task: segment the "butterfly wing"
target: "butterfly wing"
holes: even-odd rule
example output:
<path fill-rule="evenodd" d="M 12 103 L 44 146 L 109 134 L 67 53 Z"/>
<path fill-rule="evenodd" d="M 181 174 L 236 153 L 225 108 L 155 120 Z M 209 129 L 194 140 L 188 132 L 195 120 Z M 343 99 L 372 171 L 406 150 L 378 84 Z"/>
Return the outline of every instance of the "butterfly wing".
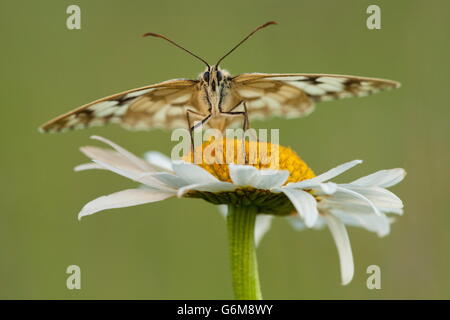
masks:
<path fill-rule="evenodd" d="M 264 119 L 274 116 L 279 116 L 289 118 L 293 118 L 305 116 L 314 110 L 314 106 L 316 102 L 328 101 L 351 97 L 361 97 L 381 91 L 400 87 L 399 83 L 394 81 L 381 79 L 342 75 L 320 74 L 276 74 L 254 73 L 246 73 L 234 77 L 231 82 L 231 100 L 230 105 L 242 101 L 246 102 L 250 119 Z"/>
<path fill-rule="evenodd" d="M 200 113 L 205 112 L 201 109 L 202 105 L 199 102 L 197 80 L 176 79 L 149 86 L 133 89 L 97 100 L 82 106 L 58 117 L 46 123 L 39 128 L 43 132 L 61 132 L 73 129 L 81 129 L 94 126 L 99 126 L 111 123 L 117 123 L 129 129 L 144 130 L 154 128 L 161 128 L 170 129 L 182 127 L 187 127 L 186 120 L 186 109 L 189 108 Z"/>

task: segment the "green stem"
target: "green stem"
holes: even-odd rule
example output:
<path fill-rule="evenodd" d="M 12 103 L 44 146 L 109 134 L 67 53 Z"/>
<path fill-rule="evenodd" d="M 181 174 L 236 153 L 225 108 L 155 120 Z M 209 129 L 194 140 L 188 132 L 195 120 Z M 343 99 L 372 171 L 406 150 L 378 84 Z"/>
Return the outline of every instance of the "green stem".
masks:
<path fill-rule="evenodd" d="M 237 207 L 229 204 L 228 208 L 227 223 L 228 227 L 230 255 L 233 286 L 236 300 L 262 300 L 260 288 L 254 238 L 255 223 L 257 212 L 256 208 L 251 206 L 241 206 Z"/>

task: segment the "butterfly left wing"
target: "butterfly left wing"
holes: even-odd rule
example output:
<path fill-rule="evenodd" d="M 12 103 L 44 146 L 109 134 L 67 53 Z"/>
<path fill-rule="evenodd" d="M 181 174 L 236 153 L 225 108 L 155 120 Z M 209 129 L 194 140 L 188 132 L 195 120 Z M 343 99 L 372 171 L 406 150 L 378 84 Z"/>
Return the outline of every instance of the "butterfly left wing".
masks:
<path fill-rule="evenodd" d="M 265 119 L 274 116 L 279 116 L 287 118 L 293 118 L 305 116 L 314 110 L 315 103 L 351 97 L 361 97 L 381 91 L 401 87 L 398 82 L 382 79 L 343 75 L 321 74 L 281 74 L 247 73 L 232 78 L 230 87 L 231 97 L 229 106 L 242 101 L 246 102 L 250 119 Z"/>
<path fill-rule="evenodd" d="M 144 87 L 133 89 L 100 99 L 87 104 L 51 120 L 40 127 L 40 132 L 61 132 L 73 129 L 81 129 L 93 126 L 104 125 L 110 123 L 117 123 L 129 129 L 144 130 L 154 128 L 158 128 L 171 129 L 181 127 L 187 127 L 185 118 L 187 107 L 200 113 L 204 112 L 204 110 L 198 110 L 203 106 L 199 102 L 197 80 L 175 79 Z"/>

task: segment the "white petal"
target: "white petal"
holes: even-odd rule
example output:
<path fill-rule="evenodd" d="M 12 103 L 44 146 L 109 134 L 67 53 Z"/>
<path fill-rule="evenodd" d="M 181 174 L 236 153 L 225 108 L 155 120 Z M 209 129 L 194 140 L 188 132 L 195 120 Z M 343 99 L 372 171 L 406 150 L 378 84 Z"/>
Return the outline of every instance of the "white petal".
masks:
<path fill-rule="evenodd" d="M 354 265 L 352 251 L 347 231 L 344 224 L 337 218 L 333 216 L 328 214 L 323 215 L 326 220 L 331 233 L 336 245 L 338 251 L 340 262 L 342 284 L 346 285 L 351 282 L 354 274 Z"/>
<path fill-rule="evenodd" d="M 162 170 L 163 171 L 168 171 L 172 172 L 173 171 L 171 159 L 162 153 L 155 151 L 149 151 L 144 154 L 144 159 L 148 162 L 153 166 Z"/>
<path fill-rule="evenodd" d="M 199 191 L 212 192 L 214 193 L 219 192 L 234 191 L 237 187 L 231 183 L 218 181 L 216 182 L 209 183 L 201 184 L 203 183 L 195 184 L 191 184 L 181 188 L 177 190 L 177 197 L 181 197 L 186 193 L 192 190 Z"/>
<path fill-rule="evenodd" d="M 260 170 L 252 166 L 246 165 L 242 165 L 230 164 L 229 168 L 231 180 L 237 185 L 242 186 L 250 186 L 259 189 L 263 189 L 268 190 L 274 188 L 280 187 L 285 183 L 289 176 L 289 172 L 286 170 L 276 170 L 264 169 Z"/>
<path fill-rule="evenodd" d="M 130 160 L 130 161 L 143 170 L 148 171 L 155 171 L 155 168 L 154 168 L 148 163 L 144 160 L 138 157 L 132 153 L 123 148 L 109 140 L 105 138 L 98 136 L 91 136 L 92 139 L 101 141 L 109 145 L 113 148 L 118 152 Z"/>
<path fill-rule="evenodd" d="M 365 186 L 369 187 L 374 186 L 382 187 L 386 188 L 394 185 L 402 181 L 406 174 L 405 170 L 401 168 L 394 168 L 396 169 L 385 170 L 381 170 L 367 176 L 358 179 L 350 183 L 350 184 L 354 185 Z"/>
<path fill-rule="evenodd" d="M 78 215 L 78 219 L 80 219 L 84 216 L 90 215 L 97 212 L 108 209 L 119 208 L 133 206 L 146 203 L 154 202 L 163 200 L 175 195 L 172 193 L 160 192 L 152 190 L 142 189 L 128 189 L 105 196 L 100 197 L 86 204 L 82 209 Z"/>
<path fill-rule="evenodd" d="M 404 212 L 402 208 L 388 208 L 378 207 L 379 210 L 384 213 L 390 213 L 399 215 L 403 215 Z"/>
<path fill-rule="evenodd" d="M 87 163 L 79 165 L 74 168 L 74 171 L 78 172 L 81 171 L 93 169 L 106 169 L 96 163 L 92 162 L 93 163 Z"/>
<path fill-rule="evenodd" d="M 154 188 L 158 188 L 164 190 L 171 189 L 170 187 L 151 177 L 145 177 L 145 179 L 141 180 L 139 178 L 149 172 L 142 169 L 142 166 L 138 166 L 135 161 L 131 161 L 129 157 L 117 151 L 89 146 L 79 148 L 83 153 L 94 161 L 96 166 L 106 169 L 128 178 L 138 182 L 140 182 Z M 151 172 L 154 172 L 152 168 Z M 148 164 L 149 168 L 150 164 Z"/>
<path fill-rule="evenodd" d="M 338 186 L 337 190 L 348 194 L 353 196 L 361 200 L 362 200 L 370 206 L 375 214 L 380 215 L 382 215 L 381 214 L 378 209 L 373 203 L 372 201 L 371 201 L 366 197 L 359 193 L 348 189 L 340 186 Z"/>
<path fill-rule="evenodd" d="M 400 198 L 390 191 L 386 189 L 379 187 L 370 187 L 356 186 L 352 184 L 345 184 L 339 185 L 346 189 L 354 191 L 370 200 L 377 208 L 382 208 L 388 211 L 391 207 L 395 212 L 395 210 L 403 208 L 403 204 Z"/>
<path fill-rule="evenodd" d="M 307 227 L 302 219 L 297 215 L 293 216 L 287 216 L 286 218 L 293 228 L 298 231 L 301 231 L 307 228 Z M 319 215 L 319 219 L 318 217 L 316 224 L 311 228 L 319 230 L 323 228 L 326 224 L 325 220 Z"/>
<path fill-rule="evenodd" d="M 326 183 L 321 183 L 311 188 L 318 192 L 318 194 L 324 194 L 329 195 L 334 194 L 337 190 L 338 185 L 334 183 L 330 182 L 324 182 Z"/>
<path fill-rule="evenodd" d="M 153 177 L 141 172 L 136 172 L 131 170 L 127 170 L 122 167 L 117 167 L 108 163 L 97 160 L 93 160 L 98 164 L 106 169 L 135 181 L 146 184 L 147 186 L 158 189 L 162 191 L 171 191 L 173 188 L 163 183 L 159 180 Z"/>
<path fill-rule="evenodd" d="M 255 245 L 258 246 L 263 237 L 267 232 L 270 229 L 273 217 L 272 215 L 260 214 L 256 216 L 254 236 L 255 238 Z"/>
<path fill-rule="evenodd" d="M 245 165 L 241 165 L 231 164 L 230 163 L 229 168 L 230 177 L 234 184 L 238 185 L 239 186 L 252 186 L 253 183 L 256 178 L 258 173 L 258 169 L 254 168 L 256 167 Z"/>
<path fill-rule="evenodd" d="M 195 187 L 192 188 L 192 190 L 202 191 L 209 192 L 217 193 L 218 192 L 223 192 L 234 191 L 237 187 L 231 183 L 227 182 L 218 181 L 218 182 L 209 183 L 205 184 L 200 184 Z"/>
<path fill-rule="evenodd" d="M 138 180 L 142 183 L 146 183 L 142 181 L 145 181 L 146 177 L 150 178 L 151 179 L 155 179 L 155 178 L 164 184 L 171 187 L 171 188 L 178 189 L 187 185 L 187 182 L 181 177 L 177 176 L 177 175 L 166 172 L 159 172 L 155 173 L 149 172 L 151 173 L 146 173 L 138 177 Z"/>
<path fill-rule="evenodd" d="M 360 160 L 354 160 L 340 165 L 322 174 L 311 179 L 309 180 L 315 180 L 319 182 L 324 182 L 329 180 L 347 171 L 357 165 L 362 163 L 364 161 Z"/>
<path fill-rule="evenodd" d="M 329 180 L 341 174 L 355 166 L 363 162 L 361 160 L 354 160 L 340 165 L 322 174 L 310 179 L 295 183 L 291 183 L 287 185 L 287 187 L 294 188 L 301 188 L 305 189 L 310 188 L 316 186 L 321 183 Z"/>
<path fill-rule="evenodd" d="M 360 227 L 364 228 L 369 231 L 374 232 L 380 237 L 384 237 L 390 233 L 390 225 L 393 221 L 384 215 L 379 216 L 372 214 L 367 214 L 353 210 L 333 210 L 333 209 L 329 211 L 344 223 L 344 224 L 352 226 Z"/>
<path fill-rule="evenodd" d="M 189 184 L 203 184 L 221 182 L 217 178 L 201 167 L 194 164 L 182 161 L 174 161 L 172 164 L 174 170 L 177 175 L 185 180 Z"/>
<path fill-rule="evenodd" d="M 136 172 L 134 169 L 136 168 L 128 168 L 124 166 L 120 165 L 111 164 L 111 163 L 98 160 L 92 160 L 100 166 L 115 173 L 123 176 L 133 180 L 137 180 L 135 179 L 144 173 L 140 171 Z"/>
<path fill-rule="evenodd" d="M 228 211 L 228 206 L 224 204 L 217 206 L 220 214 L 225 218 L 227 217 Z"/>
<path fill-rule="evenodd" d="M 281 187 L 287 180 L 289 176 L 289 171 L 285 170 L 275 170 L 263 169 L 258 171 L 258 175 L 257 179 L 253 185 L 254 188 L 269 190 L 269 189 Z"/>
<path fill-rule="evenodd" d="M 291 225 L 295 230 L 300 231 L 304 230 L 307 228 L 304 222 L 300 217 L 296 215 L 297 216 L 290 216 L 286 217 Z"/>
<path fill-rule="evenodd" d="M 131 162 L 128 158 L 116 151 L 92 146 L 85 146 L 80 148 L 80 151 L 95 162 L 102 162 L 114 167 L 119 168 L 124 171 L 136 174 L 146 172 L 142 168 L 138 166 L 133 162 Z"/>
<path fill-rule="evenodd" d="M 285 194 L 293 204 L 300 216 L 304 219 L 306 226 L 310 227 L 310 228 L 314 226 L 317 221 L 318 217 L 317 203 L 315 199 L 312 195 L 305 191 L 301 190 L 286 188 L 280 188 L 279 190 Z"/>

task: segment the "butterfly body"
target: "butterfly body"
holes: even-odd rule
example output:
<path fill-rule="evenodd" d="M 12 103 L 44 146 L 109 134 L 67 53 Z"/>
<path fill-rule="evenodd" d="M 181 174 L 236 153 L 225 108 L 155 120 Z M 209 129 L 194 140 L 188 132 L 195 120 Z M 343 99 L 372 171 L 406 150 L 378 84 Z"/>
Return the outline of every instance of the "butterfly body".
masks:
<path fill-rule="evenodd" d="M 207 112 L 202 113 L 197 121 L 203 121 L 202 125 L 216 128 L 222 130 L 226 128 L 228 118 L 232 118 L 238 116 L 244 116 L 240 111 L 233 111 L 240 105 L 230 105 L 233 101 L 231 88 L 233 83 L 230 75 L 227 71 L 214 66 L 206 69 L 199 77 L 199 82 L 201 94 L 201 98 L 198 104 L 205 104 L 201 108 L 200 105 L 197 109 L 207 110 Z M 192 113 L 195 117 L 196 113 L 192 112 Z M 192 110 L 188 110 L 189 114 Z"/>

